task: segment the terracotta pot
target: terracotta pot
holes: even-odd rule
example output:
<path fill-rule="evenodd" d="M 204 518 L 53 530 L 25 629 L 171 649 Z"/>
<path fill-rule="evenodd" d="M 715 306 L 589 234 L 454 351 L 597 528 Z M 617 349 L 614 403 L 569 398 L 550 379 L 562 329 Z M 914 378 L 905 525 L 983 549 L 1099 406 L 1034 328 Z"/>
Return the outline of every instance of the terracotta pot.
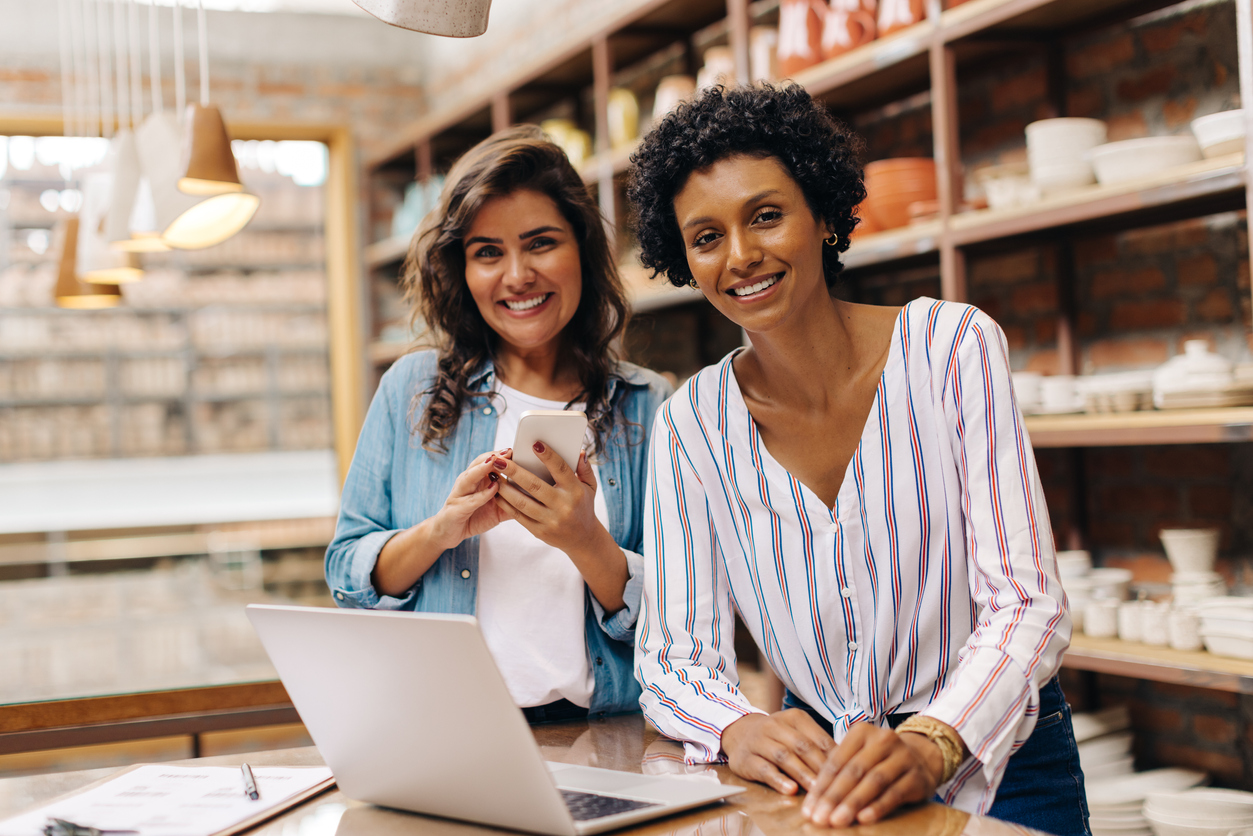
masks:
<path fill-rule="evenodd" d="M 877 23 L 879 37 L 885 36 L 897 30 L 917 23 L 924 19 L 925 15 L 924 0 L 880 0 Z"/>
<path fill-rule="evenodd" d="M 850 241 L 868 235 L 881 231 L 868 211 L 866 202 L 862 202 L 854 211 L 854 215 L 859 218 L 859 222 L 850 236 Z"/>
<path fill-rule="evenodd" d="M 909 205 L 922 201 L 934 201 L 937 197 L 935 162 L 929 158 L 894 158 L 870 163 L 865 168 L 866 201 L 862 205 L 877 227 L 886 230 L 907 225 L 910 221 Z"/>
<path fill-rule="evenodd" d="M 822 45 L 824 58 L 829 59 L 835 57 L 875 39 L 877 32 L 877 25 L 874 13 L 874 0 L 831 0 L 831 4 L 826 16 L 823 30 Z"/>
<path fill-rule="evenodd" d="M 782 0 L 779 12 L 779 29 L 777 53 L 777 61 L 780 77 L 786 78 L 820 62 L 822 58 L 822 45 L 823 29 L 828 8 L 823 0 Z"/>

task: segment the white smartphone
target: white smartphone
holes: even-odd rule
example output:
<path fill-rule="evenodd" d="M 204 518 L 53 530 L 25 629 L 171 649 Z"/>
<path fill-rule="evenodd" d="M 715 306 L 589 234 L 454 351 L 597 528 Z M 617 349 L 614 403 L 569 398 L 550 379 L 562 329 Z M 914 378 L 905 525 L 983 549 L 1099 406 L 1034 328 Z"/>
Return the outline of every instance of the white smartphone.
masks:
<path fill-rule="evenodd" d="M 533 446 L 536 441 L 542 441 L 544 445 L 558 454 L 572 470 L 577 466 L 578 458 L 583 446 L 588 421 L 584 412 L 572 410 L 527 410 L 521 415 L 514 443 L 512 460 L 519 465 L 551 485 L 555 482 L 547 467 L 535 454 Z"/>

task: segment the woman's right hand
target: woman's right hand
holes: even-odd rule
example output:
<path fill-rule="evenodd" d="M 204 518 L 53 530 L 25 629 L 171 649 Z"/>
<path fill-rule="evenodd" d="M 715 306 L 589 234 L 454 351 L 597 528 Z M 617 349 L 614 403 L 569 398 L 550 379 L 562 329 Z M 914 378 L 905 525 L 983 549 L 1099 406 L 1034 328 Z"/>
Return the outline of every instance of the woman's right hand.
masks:
<path fill-rule="evenodd" d="M 380 594 L 395 597 L 403 596 L 447 550 L 455 547 L 468 538 L 488 531 L 506 518 L 492 500 L 498 493 L 501 481 L 492 463 L 497 458 L 510 459 L 512 451 L 508 449 L 503 451 L 491 451 L 478 456 L 456 479 L 445 503 L 435 515 L 393 536 L 380 550 L 371 577 L 372 584 Z"/>
<path fill-rule="evenodd" d="M 763 783 L 783 794 L 792 795 L 800 789 L 809 790 L 835 744 L 833 740 L 806 711 L 799 709 L 786 709 L 769 715 L 748 714 L 725 727 L 721 739 L 723 752 L 727 755 L 729 768 L 741 777 Z"/>
<path fill-rule="evenodd" d="M 512 448 L 501 451 L 490 451 L 475 458 L 463 473 L 458 476 L 443 506 L 430 520 L 432 540 L 442 546 L 441 551 L 453 548 L 466 539 L 486 532 L 508 518 L 490 500 L 497 495 L 502 482 L 499 478 L 499 469 L 493 468 L 492 463 L 496 458 L 511 460 Z"/>

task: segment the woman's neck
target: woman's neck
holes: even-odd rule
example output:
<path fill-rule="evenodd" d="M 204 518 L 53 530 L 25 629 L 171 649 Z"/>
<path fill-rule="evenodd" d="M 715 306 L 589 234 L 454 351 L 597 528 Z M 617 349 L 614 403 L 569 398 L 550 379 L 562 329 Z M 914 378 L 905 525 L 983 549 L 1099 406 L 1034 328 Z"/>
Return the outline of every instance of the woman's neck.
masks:
<path fill-rule="evenodd" d="M 562 340 L 556 340 L 542 347 L 524 349 L 502 344 L 496 352 L 495 363 L 497 377 L 503 383 L 514 389 L 537 398 L 558 401 L 569 401 L 580 394 L 582 387 L 577 375 L 568 360 L 568 355 Z"/>

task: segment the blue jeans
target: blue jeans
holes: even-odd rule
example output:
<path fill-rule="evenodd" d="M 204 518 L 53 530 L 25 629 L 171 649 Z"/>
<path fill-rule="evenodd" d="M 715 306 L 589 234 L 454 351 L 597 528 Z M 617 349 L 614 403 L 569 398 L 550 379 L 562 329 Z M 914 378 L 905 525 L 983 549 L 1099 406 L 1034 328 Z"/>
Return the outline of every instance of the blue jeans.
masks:
<path fill-rule="evenodd" d="M 1054 677 L 1040 689 L 1040 714 L 1035 728 L 1028 739 L 1010 758 L 988 816 L 1058 836 L 1090 836 L 1084 781 L 1071 722 L 1071 711 L 1064 698 L 1058 679 Z M 800 708 L 810 713 L 829 734 L 831 723 L 789 692 L 785 692 L 783 708 Z M 909 714 L 893 714 L 887 718 L 893 729 L 907 718 Z"/>

